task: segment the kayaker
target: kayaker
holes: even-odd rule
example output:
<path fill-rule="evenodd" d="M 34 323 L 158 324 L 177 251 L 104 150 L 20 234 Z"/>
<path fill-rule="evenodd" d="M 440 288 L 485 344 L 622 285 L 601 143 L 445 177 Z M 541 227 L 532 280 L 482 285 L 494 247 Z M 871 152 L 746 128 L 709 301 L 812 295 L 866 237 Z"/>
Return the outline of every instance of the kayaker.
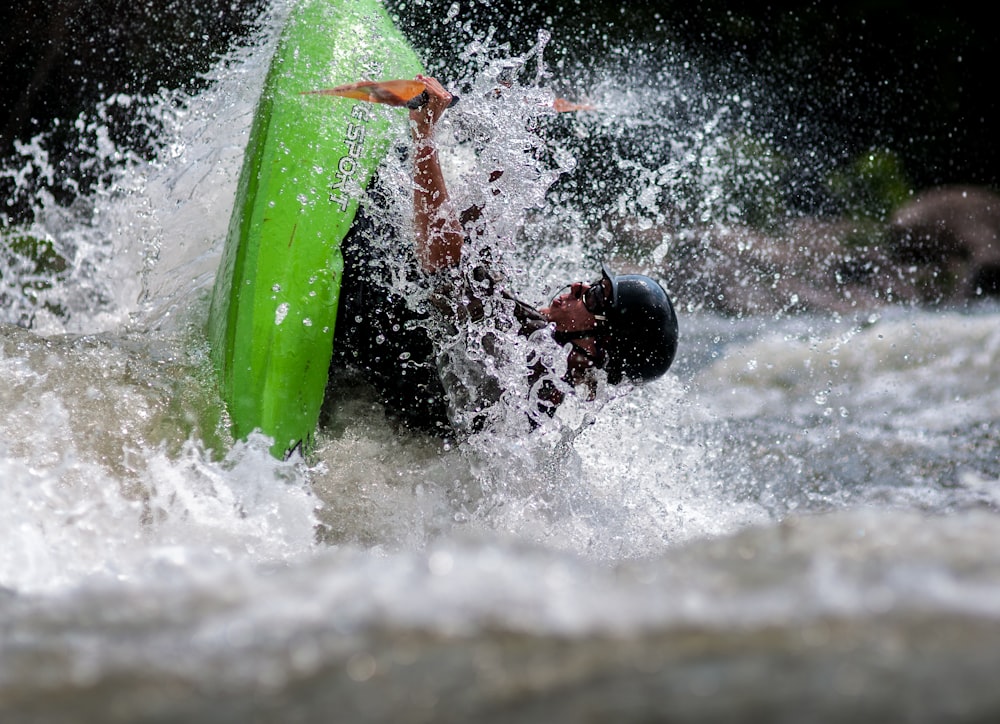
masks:
<path fill-rule="evenodd" d="M 603 264 L 599 276 L 590 282 L 575 281 L 545 307 L 537 309 L 510 295 L 478 259 L 469 259 L 469 238 L 451 202 L 440 165 L 433 132 L 453 98 L 434 77 L 417 76 L 426 89 L 427 103 L 410 111 L 413 145 L 413 223 L 417 266 L 409 276 L 429 291 L 421 303 L 406 300 L 398 293 L 399 261 L 373 252 L 376 240 L 395 233 L 373 215 L 361 212 L 343 246 L 345 266 L 334 344 L 334 372 L 346 365 L 357 370 L 378 389 L 388 411 L 409 426 L 450 434 L 457 428 L 478 428 L 489 416 L 489 411 L 503 395 L 503 374 L 498 374 L 497 337 L 513 329 L 522 338 L 559 345 L 567 357 L 546 365 L 546 354 L 530 353 L 523 364 L 532 402 L 526 408 L 529 418 L 552 413 L 568 393 L 594 394 L 600 369 L 611 383 L 652 381 L 666 372 L 674 359 L 677 341 L 677 320 L 668 294 L 654 279 L 640 274 L 616 274 Z"/>

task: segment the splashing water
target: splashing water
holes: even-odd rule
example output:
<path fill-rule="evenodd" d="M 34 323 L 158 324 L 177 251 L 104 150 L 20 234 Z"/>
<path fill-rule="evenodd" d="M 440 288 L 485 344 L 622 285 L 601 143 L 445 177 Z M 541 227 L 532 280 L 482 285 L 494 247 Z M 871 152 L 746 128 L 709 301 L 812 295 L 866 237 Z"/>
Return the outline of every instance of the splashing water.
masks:
<path fill-rule="evenodd" d="M 334 400 L 309 460 L 275 461 L 265 440 L 231 441 L 201 331 L 253 109 L 285 9 L 282 5 L 255 38 L 218 63 L 201 93 L 109 97 L 84 124 L 95 140 L 84 155 L 100 182 L 67 204 L 44 191 L 57 169 L 43 134 L 19 146 L 19 159 L 2 169 L 30 197 L 35 219 L 28 228 L 4 229 L 0 276 L 0 481 L 0 717 L 29 721 L 192 719 L 325 719 L 331 710 L 357 721 L 601 718 L 701 720 L 751 711 L 836 721 L 849 700 L 861 720 L 882 720 L 919 703 L 929 716 L 995 710 L 998 501 L 998 309 L 987 305 L 962 313 L 903 308 L 839 315 L 719 316 L 678 301 L 682 338 L 675 369 L 658 383 L 566 404 L 551 423 L 526 436 L 517 404 L 499 427 L 454 445 L 398 429 L 363 387 Z M 622 79 L 618 67 L 559 68 L 559 81 L 588 91 L 562 94 L 595 106 L 589 113 L 554 114 L 555 75 L 546 61 L 547 37 L 519 55 L 488 34 L 467 46 L 453 82 L 462 99 L 441 128 L 444 159 L 457 205 L 479 205 L 513 290 L 541 305 L 568 279 L 587 278 L 605 257 L 655 274 L 669 265 L 675 246 L 704 228 L 744 223 L 748 207 L 735 203 L 774 178 L 773 159 L 733 130 L 753 127 L 755 111 L 745 98 L 719 94 L 680 61 Z M 127 113 L 156 130 L 158 153 L 150 160 L 117 149 L 100 128 L 107 113 Z M 403 161 L 389 159 L 385 173 L 406 179 Z"/>

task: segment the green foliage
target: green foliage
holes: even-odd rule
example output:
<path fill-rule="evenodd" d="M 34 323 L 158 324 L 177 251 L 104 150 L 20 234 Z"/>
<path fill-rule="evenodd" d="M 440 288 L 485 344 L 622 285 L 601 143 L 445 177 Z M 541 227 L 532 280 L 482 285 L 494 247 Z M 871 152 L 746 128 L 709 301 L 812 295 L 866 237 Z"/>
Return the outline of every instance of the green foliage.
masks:
<path fill-rule="evenodd" d="M 35 275 L 57 275 L 65 271 L 68 266 L 67 260 L 55 250 L 52 240 L 14 230 L 0 232 L 0 260 L 4 261 L 0 269 L 0 279 L 5 269 L 22 267 Z"/>
<path fill-rule="evenodd" d="M 912 186 L 898 157 L 889 150 L 873 150 L 858 157 L 848 167 L 839 169 L 830 175 L 827 182 L 830 193 L 841 206 L 844 213 L 855 220 L 887 221 L 891 213 L 911 196 Z"/>
<path fill-rule="evenodd" d="M 758 136 L 743 132 L 728 135 L 719 151 L 719 158 L 724 174 L 722 181 L 723 199 L 743 223 L 762 230 L 773 230 L 785 215 L 785 210 L 780 180 L 787 166 L 787 161 L 769 142 Z"/>
<path fill-rule="evenodd" d="M 35 310 L 43 307 L 58 317 L 65 313 L 59 305 L 45 299 L 45 293 L 65 278 L 69 269 L 69 262 L 56 248 L 52 239 L 15 229 L 0 228 L 0 302 L 6 309 L 16 311 L 17 322 L 23 326 L 30 326 Z"/>

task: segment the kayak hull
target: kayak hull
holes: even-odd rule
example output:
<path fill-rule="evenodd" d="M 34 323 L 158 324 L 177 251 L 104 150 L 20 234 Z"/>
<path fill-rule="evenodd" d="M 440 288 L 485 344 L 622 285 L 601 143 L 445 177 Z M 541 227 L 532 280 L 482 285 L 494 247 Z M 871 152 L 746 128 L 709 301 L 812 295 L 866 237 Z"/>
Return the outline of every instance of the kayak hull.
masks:
<path fill-rule="evenodd" d="M 223 254 L 213 291 L 208 324 L 211 354 L 236 440 L 258 431 L 273 439 L 272 453 L 279 457 L 311 447 L 326 388 L 343 267 L 340 244 L 352 225 L 361 193 L 406 121 L 401 111 L 353 100 L 308 94 L 313 90 L 368 78 L 412 77 L 423 71 L 419 59 L 377 0 L 306 0 L 292 11 L 276 50 L 253 121 Z"/>

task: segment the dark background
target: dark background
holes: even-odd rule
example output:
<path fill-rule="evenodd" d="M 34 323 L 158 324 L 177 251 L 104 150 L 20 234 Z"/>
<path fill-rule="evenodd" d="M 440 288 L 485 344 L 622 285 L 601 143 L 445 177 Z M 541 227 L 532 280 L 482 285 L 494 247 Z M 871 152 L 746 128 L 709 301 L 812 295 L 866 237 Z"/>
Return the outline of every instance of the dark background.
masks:
<path fill-rule="evenodd" d="M 571 0 L 525 1 L 512 22 L 508 4 L 461 3 L 460 19 L 479 27 L 496 26 L 525 46 L 530 45 L 538 27 L 552 27 L 554 49 L 577 61 L 607 56 L 624 47 L 663 49 L 692 61 L 717 85 L 744 92 L 754 86 L 768 106 L 769 129 L 792 151 L 810 149 L 845 159 L 871 147 L 890 146 L 900 155 L 916 186 L 925 187 L 949 183 L 974 183 L 995 186 L 1000 182 L 1000 146 L 994 138 L 1000 101 L 993 23 L 986 5 L 946 3 L 916 11 L 914 3 L 875 1 L 750 4 L 730 1 L 683 2 L 656 0 L 629 4 L 582 3 Z M 401 2 L 400 23 L 406 33 L 429 47 L 428 60 L 453 54 L 448 38 L 427 34 L 426 25 L 435 15 L 427 7 L 448 8 L 450 1 Z"/>
<path fill-rule="evenodd" d="M 492 26 L 519 51 L 532 44 L 540 27 L 553 31 L 547 60 L 588 65 L 632 47 L 686 58 L 722 90 L 756 88 L 767 107 L 763 122 L 785 154 L 847 160 L 868 149 L 890 147 L 901 159 L 915 189 L 966 182 L 997 187 L 1000 157 L 994 131 L 998 107 L 994 32 L 987 5 L 941 5 L 916 11 L 903 2 L 787 3 L 748 6 L 735 2 L 645 2 L 591 7 L 575 0 L 522 0 L 518 2 L 458 2 L 449 22 L 443 24 L 452 0 L 387 0 L 387 5 L 433 71 L 447 68 L 466 41 Z M 47 131 L 57 174 L 54 191 L 71 197 L 76 187 L 59 180 L 73 177 L 87 187 L 79 156 L 86 145 L 73 121 L 112 93 L 150 94 L 161 88 L 198 89 L 199 75 L 222 53 L 255 27 L 263 0 L 23 0 L 0 8 L 0 167 L 9 167 L 14 143 Z M 115 142 L 141 153 L 155 147 L 155 135 L 126 115 L 108 123 Z M 26 212 L 9 179 L 0 179 L 0 214 L 15 222 Z"/>

